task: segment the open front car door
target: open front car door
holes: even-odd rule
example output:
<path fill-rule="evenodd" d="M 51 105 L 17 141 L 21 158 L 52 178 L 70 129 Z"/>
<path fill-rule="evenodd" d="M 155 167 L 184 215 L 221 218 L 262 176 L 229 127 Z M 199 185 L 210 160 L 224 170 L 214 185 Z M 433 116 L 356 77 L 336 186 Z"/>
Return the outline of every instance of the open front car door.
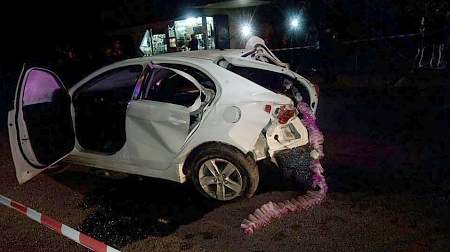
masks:
<path fill-rule="evenodd" d="M 74 149 L 75 137 L 71 114 L 71 100 L 70 96 L 60 80 L 55 74 L 48 70 L 40 68 L 31 68 L 21 74 L 18 84 L 15 97 L 14 108 L 8 113 L 8 121 L 9 137 L 12 155 L 16 171 L 16 175 L 20 184 L 24 183 L 48 168 L 53 166 L 69 154 Z"/>

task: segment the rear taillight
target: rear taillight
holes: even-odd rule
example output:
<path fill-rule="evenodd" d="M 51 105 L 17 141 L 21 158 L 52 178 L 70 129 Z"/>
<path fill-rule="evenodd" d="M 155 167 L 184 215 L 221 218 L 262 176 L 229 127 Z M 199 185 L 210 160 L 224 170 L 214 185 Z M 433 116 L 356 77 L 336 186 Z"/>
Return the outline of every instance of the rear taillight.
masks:
<path fill-rule="evenodd" d="M 272 108 L 273 106 L 269 104 L 266 104 L 263 110 L 269 114 L 271 114 L 277 119 L 280 124 L 285 124 L 292 118 L 297 115 L 297 111 L 295 107 L 291 105 L 287 105 L 275 106 L 272 114 Z"/>
<path fill-rule="evenodd" d="M 295 109 L 289 109 L 281 108 L 279 113 L 278 116 L 278 122 L 281 124 L 286 124 L 289 120 L 290 119 L 295 116 Z"/>
<path fill-rule="evenodd" d="M 295 108 L 291 106 L 286 106 L 284 105 L 280 107 L 278 112 L 277 114 L 278 122 L 281 124 L 286 124 L 290 119 L 296 115 L 296 110 Z"/>

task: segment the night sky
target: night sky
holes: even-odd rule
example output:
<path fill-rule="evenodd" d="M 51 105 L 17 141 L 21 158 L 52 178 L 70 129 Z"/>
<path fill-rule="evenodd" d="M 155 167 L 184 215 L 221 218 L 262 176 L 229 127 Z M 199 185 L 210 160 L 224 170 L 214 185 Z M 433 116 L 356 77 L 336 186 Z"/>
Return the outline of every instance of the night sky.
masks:
<path fill-rule="evenodd" d="M 104 31 L 148 23 L 154 21 L 171 19 L 185 15 L 190 12 L 189 6 L 201 5 L 215 1 L 197 0 L 188 1 L 168 0 L 109 0 L 47 1 L 19 1 L 2 2 L 0 10 L 1 52 L 1 62 L 21 61 L 25 58 L 35 57 L 39 58 L 55 50 L 55 46 L 74 45 L 81 48 L 98 48 L 102 46 Z M 361 38 L 407 32 L 417 32 L 420 21 L 420 16 L 425 13 L 430 13 L 438 5 L 447 4 L 445 0 L 423 1 L 404 0 L 395 2 L 387 0 L 371 1 L 330 0 L 302 1 L 278 0 L 270 7 L 259 7 L 260 16 L 266 18 L 257 22 L 270 22 L 278 31 L 283 30 L 279 20 L 283 20 L 289 11 L 293 9 L 305 8 L 309 22 L 318 24 L 322 20 L 329 20 L 340 33 L 341 38 Z M 109 12 L 117 13 L 121 17 L 115 19 L 101 18 L 104 14 Z M 138 3 L 140 14 L 130 8 L 134 3 Z M 274 15 L 263 15 L 271 12 Z M 333 9 L 326 7 L 333 5 Z"/>
<path fill-rule="evenodd" d="M 0 12 L 2 60 L 13 60 L 22 56 L 35 54 L 41 52 L 47 52 L 53 49 L 56 44 L 77 44 L 95 46 L 99 43 L 102 32 L 117 28 L 147 23 L 153 21 L 176 17 L 181 14 L 181 10 L 186 9 L 186 5 L 193 4 L 201 4 L 206 1 L 185 1 L 169 0 L 155 0 L 151 1 L 137 0 L 102 0 L 90 1 L 86 0 L 70 1 L 20 1 L 10 1 L 7 6 L 3 1 Z M 128 7 L 130 2 L 142 2 L 145 15 L 137 16 Z M 124 17 L 119 20 L 102 20 L 102 14 L 109 11 L 113 11 Z M 19 49 L 27 47 L 23 51 Z"/>

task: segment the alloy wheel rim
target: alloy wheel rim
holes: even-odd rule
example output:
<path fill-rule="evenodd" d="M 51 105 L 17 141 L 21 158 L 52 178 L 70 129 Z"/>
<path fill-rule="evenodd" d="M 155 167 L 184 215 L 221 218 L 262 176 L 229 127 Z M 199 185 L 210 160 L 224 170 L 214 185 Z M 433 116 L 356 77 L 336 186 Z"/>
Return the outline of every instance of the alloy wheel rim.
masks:
<path fill-rule="evenodd" d="M 233 199 L 241 195 L 243 188 L 243 181 L 242 176 L 239 170 L 235 165 L 228 161 L 223 159 L 216 158 L 205 161 L 202 165 L 199 170 L 199 181 L 201 186 L 206 193 L 213 198 L 218 200 L 225 201 Z"/>

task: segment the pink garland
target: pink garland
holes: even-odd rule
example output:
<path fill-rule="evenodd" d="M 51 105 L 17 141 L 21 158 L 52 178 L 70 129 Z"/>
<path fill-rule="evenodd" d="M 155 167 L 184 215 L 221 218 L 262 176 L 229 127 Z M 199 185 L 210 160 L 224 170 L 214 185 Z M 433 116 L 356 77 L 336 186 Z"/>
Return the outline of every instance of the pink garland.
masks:
<path fill-rule="evenodd" d="M 254 231 L 267 225 L 274 220 L 278 219 L 287 214 L 298 212 L 302 210 L 308 209 L 320 203 L 325 199 L 328 188 L 325 178 L 323 175 L 324 170 L 319 161 L 324 155 L 323 150 L 323 144 L 324 140 L 323 135 L 317 125 L 315 116 L 307 103 L 299 103 L 297 107 L 298 111 L 303 114 L 302 122 L 308 130 L 310 145 L 315 151 L 314 159 L 310 166 L 310 168 L 313 174 L 313 188 L 321 188 L 317 191 L 308 191 L 305 195 L 301 195 L 292 199 L 277 203 L 269 202 L 255 210 L 253 214 L 249 214 L 248 218 L 243 220 L 241 224 L 244 234 L 248 235 L 252 235 Z"/>

